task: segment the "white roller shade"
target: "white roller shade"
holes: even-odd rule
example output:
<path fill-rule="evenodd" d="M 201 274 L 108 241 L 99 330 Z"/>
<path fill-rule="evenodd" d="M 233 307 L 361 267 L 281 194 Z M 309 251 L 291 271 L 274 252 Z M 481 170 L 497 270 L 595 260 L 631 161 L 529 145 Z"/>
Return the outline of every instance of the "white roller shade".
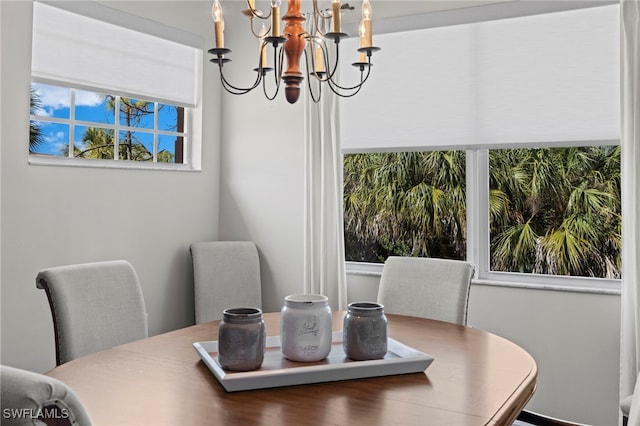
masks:
<path fill-rule="evenodd" d="M 92 15 L 108 18 L 110 22 L 35 1 L 33 23 L 32 75 L 41 80 L 68 84 L 70 86 L 135 97 L 147 100 L 169 101 L 176 104 L 193 107 L 197 104 L 200 96 L 202 75 L 203 42 L 200 37 L 91 3 Z M 130 28 L 137 26 L 151 31 L 142 32 Z M 77 2 L 84 7 L 87 2 Z"/>
<path fill-rule="evenodd" d="M 578 141 L 606 141 L 617 143 L 619 134 L 619 5 L 599 7 L 462 25 L 379 35 L 374 38 L 374 44 L 383 48 L 372 57 L 372 75 L 360 94 L 341 102 L 343 151 L 348 152 L 379 150 L 427 149 L 506 146 L 524 144 L 531 146 L 540 143 L 574 143 Z M 342 75 L 347 75 L 354 70 L 344 69 Z M 353 48 L 346 43 L 343 52 Z"/>

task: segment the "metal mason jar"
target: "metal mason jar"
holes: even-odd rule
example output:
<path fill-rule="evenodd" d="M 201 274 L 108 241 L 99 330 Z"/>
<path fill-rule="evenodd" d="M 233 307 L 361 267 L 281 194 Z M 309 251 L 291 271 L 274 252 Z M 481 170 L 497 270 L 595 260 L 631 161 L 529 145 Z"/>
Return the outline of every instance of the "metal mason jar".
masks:
<path fill-rule="evenodd" d="M 218 361 L 222 368 L 234 371 L 247 371 L 259 368 L 263 364 L 266 341 L 266 329 L 263 319 L 261 310 L 257 308 L 230 308 L 223 311 L 223 318 L 219 326 L 218 357 Z"/>
<path fill-rule="evenodd" d="M 301 362 L 313 362 L 325 359 L 331 351 L 332 339 L 332 315 L 327 296 L 315 294 L 293 294 L 285 297 L 284 304 L 281 311 L 281 342 L 283 356 L 290 360 Z"/>
<path fill-rule="evenodd" d="M 383 305 L 377 303 L 367 302 L 356 302 L 348 304 L 348 311 L 343 320 L 343 348 L 347 357 L 354 360 L 368 360 L 384 358 L 387 352 L 387 319 L 385 314 Z"/>

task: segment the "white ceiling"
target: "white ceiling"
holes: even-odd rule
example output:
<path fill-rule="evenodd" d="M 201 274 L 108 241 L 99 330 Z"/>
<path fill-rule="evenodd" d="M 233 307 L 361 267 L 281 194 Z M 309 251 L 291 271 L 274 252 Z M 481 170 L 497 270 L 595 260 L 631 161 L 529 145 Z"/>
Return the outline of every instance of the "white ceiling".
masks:
<path fill-rule="evenodd" d="M 405 16 L 417 15 L 455 9 L 481 6 L 489 4 L 500 3 L 514 0 L 371 0 L 374 21 Z M 342 18 L 346 22 L 354 22 L 360 20 L 360 13 L 362 1 L 358 0 L 352 1 L 344 0 L 341 2 L 355 8 L 352 10 L 343 10 Z"/>

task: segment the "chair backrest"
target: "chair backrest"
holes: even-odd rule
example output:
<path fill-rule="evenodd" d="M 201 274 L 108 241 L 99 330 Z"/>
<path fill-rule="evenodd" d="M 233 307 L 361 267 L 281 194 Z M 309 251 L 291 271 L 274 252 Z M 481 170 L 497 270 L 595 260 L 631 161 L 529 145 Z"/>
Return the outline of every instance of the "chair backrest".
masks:
<path fill-rule="evenodd" d="M 258 252 L 255 243 L 246 241 L 216 241 L 214 242 L 200 242 L 191 244 L 190 249 L 193 263 L 194 275 L 195 320 L 197 324 L 210 321 L 222 319 L 224 309 L 235 307 L 247 307 L 262 308 L 260 268 Z"/>
<path fill-rule="evenodd" d="M 0 396 L 2 403 L 2 415 L 0 419 L 0 425 L 21 424 L 44 424 L 87 426 L 92 424 L 89 416 L 78 397 L 70 387 L 57 379 L 40 374 L 12 367 L 0 365 Z M 36 423 L 35 418 L 37 418 L 41 423 Z"/>
<path fill-rule="evenodd" d="M 58 365 L 87 354 L 148 337 L 147 315 L 141 287 L 135 270 L 129 262 L 121 260 L 53 267 L 40 271 L 36 278 L 36 286 L 45 290 L 52 313 L 56 347 L 56 361 Z"/>
<path fill-rule="evenodd" d="M 385 312 L 441 320 L 466 325 L 470 283 L 475 269 L 469 262 L 463 261 L 443 259 L 407 257 L 389 257 L 384 264 L 378 295 L 378 302 L 384 305 Z"/>

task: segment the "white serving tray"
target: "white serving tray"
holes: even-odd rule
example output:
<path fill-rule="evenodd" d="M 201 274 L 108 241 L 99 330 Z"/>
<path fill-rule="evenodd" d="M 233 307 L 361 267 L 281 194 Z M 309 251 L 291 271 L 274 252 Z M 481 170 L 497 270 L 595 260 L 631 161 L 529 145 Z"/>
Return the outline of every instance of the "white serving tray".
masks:
<path fill-rule="evenodd" d="M 433 357 L 403 344 L 388 337 L 388 352 L 384 358 L 377 360 L 355 361 L 346 358 L 342 345 L 342 331 L 333 332 L 332 348 L 327 358 L 323 361 L 308 363 L 289 361 L 282 356 L 279 336 L 268 336 L 266 342 L 266 350 L 263 364 L 259 369 L 245 372 L 235 372 L 224 370 L 217 361 L 218 341 L 194 342 L 193 346 L 203 361 L 222 385 L 229 392 L 343 380 L 422 372 L 426 370 L 433 361 Z"/>

